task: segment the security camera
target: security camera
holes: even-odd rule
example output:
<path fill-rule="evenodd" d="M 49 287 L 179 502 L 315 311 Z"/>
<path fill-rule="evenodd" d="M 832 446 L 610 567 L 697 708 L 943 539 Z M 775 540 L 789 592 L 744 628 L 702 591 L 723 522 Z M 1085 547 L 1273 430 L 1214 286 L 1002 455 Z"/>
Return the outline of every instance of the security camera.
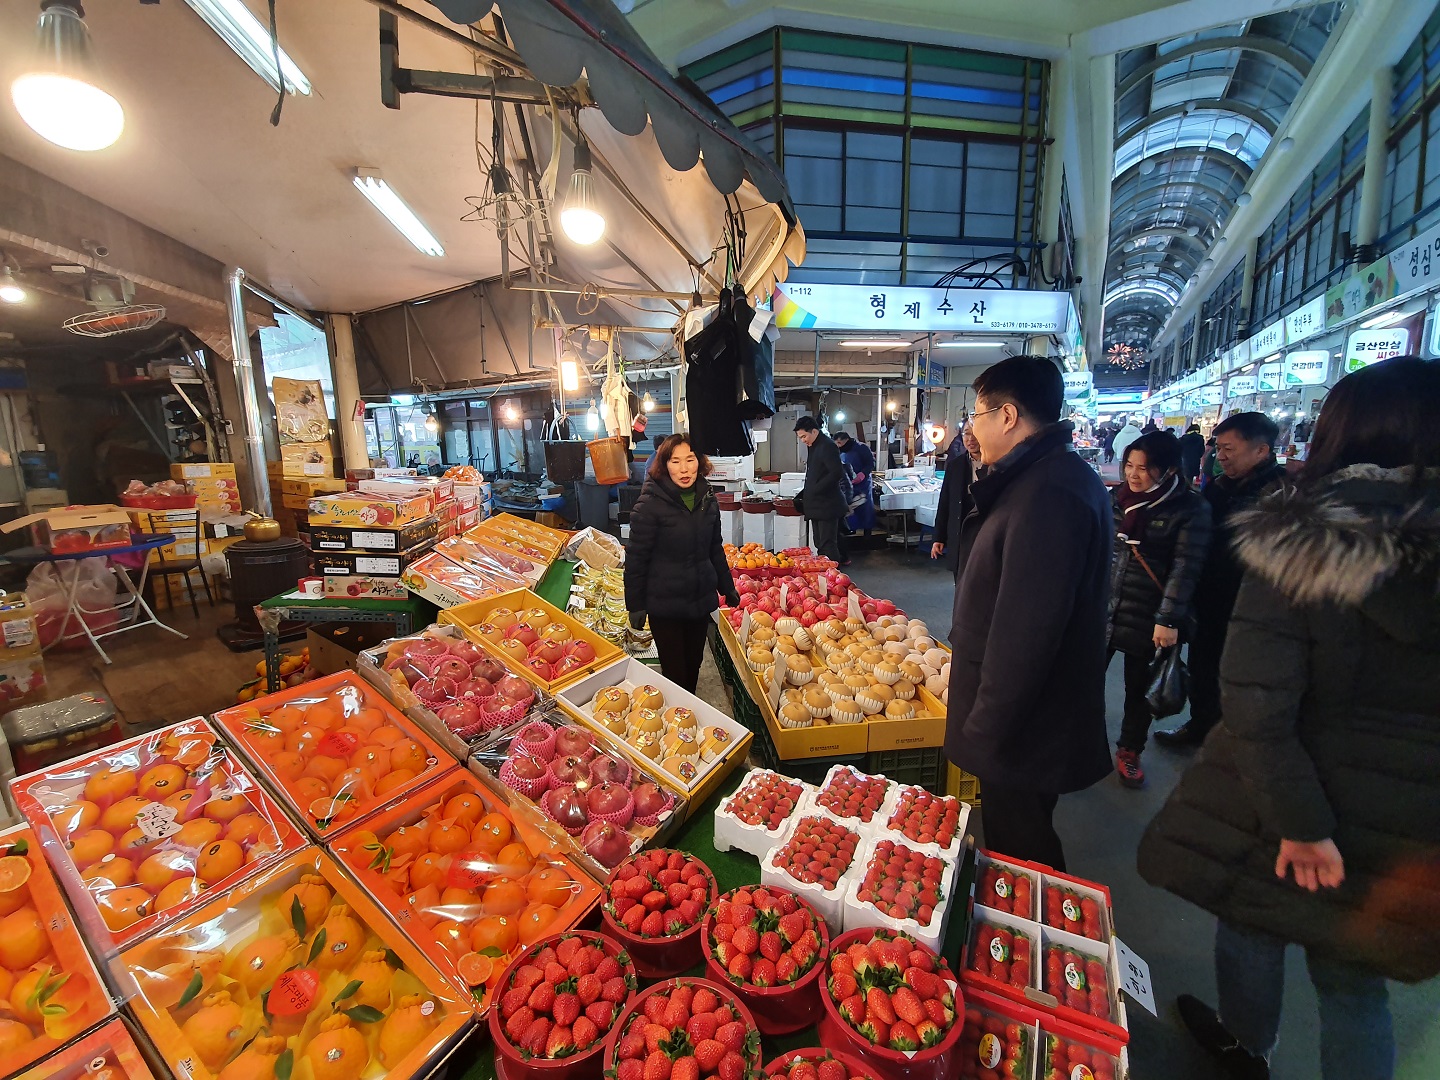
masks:
<path fill-rule="evenodd" d="M 105 244 L 92 240 L 82 238 L 81 243 L 82 248 L 96 258 L 103 259 L 107 257 L 110 253 L 110 249 Z"/>

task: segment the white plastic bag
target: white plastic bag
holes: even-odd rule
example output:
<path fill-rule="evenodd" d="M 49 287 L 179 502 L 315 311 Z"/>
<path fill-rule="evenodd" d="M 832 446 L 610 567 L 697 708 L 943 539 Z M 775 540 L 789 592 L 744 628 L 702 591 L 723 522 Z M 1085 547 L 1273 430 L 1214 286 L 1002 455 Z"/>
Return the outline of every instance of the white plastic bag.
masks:
<path fill-rule="evenodd" d="M 48 647 L 60 635 L 67 613 L 67 593 L 73 581 L 77 608 L 92 633 L 100 634 L 116 628 L 119 618 L 116 608 L 116 581 L 103 555 L 61 564 L 45 563 L 38 565 L 27 578 L 26 592 L 36 611 L 38 633 L 43 647 Z M 75 618 L 63 629 L 67 635 L 80 635 L 81 627 Z"/>

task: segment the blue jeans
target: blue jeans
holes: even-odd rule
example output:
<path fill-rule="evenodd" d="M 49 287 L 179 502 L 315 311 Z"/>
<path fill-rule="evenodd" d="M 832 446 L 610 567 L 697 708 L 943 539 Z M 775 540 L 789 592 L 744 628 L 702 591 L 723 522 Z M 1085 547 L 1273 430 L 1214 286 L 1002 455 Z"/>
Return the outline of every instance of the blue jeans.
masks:
<path fill-rule="evenodd" d="M 1321 1076 L 1326 1080 L 1391 1080 L 1394 1071 L 1395 1047 L 1385 979 L 1306 950 L 1307 968 L 1319 1000 Z M 1218 922 L 1215 946 L 1216 977 L 1219 991 L 1218 1012 L 1225 1027 L 1250 1053 L 1268 1056 L 1277 1042 L 1283 997 L 1286 942 L 1260 932 L 1238 927 L 1222 920 Z"/>

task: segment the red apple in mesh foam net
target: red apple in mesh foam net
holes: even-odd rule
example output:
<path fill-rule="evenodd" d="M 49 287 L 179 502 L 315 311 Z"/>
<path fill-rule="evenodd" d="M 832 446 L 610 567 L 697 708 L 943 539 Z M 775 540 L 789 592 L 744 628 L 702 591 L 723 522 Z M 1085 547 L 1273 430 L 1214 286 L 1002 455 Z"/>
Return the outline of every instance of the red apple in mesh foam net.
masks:
<path fill-rule="evenodd" d="M 467 664 L 472 666 L 483 659 L 488 658 L 482 649 L 471 641 L 462 638 L 453 640 L 448 644 L 450 655 L 458 658 Z"/>
<path fill-rule="evenodd" d="M 596 654 L 594 648 L 588 641 L 576 640 L 569 643 L 566 648 L 566 656 L 583 665 L 594 660 Z"/>
<path fill-rule="evenodd" d="M 423 679 L 415 683 L 412 688 L 416 696 L 424 703 L 432 706 L 444 704 L 454 700 L 457 695 L 457 685 L 453 679 L 441 677 Z"/>
<path fill-rule="evenodd" d="M 528 754 L 521 754 L 511 759 L 510 768 L 517 778 L 528 781 L 538 780 L 545 775 L 547 767 L 545 763 Z"/>
<path fill-rule="evenodd" d="M 586 762 L 578 756 L 562 756 L 552 761 L 551 767 L 556 779 L 560 784 L 569 785 L 574 785 L 584 781 L 588 782 L 589 774 Z"/>
<path fill-rule="evenodd" d="M 468 698 L 478 700 L 488 699 L 496 694 L 494 683 L 482 678 L 469 678 L 457 684 L 457 695 L 462 698 Z"/>
<path fill-rule="evenodd" d="M 480 709 L 473 701 L 462 698 L 441 709 L 438 715 L 439 719 L 452 731 L 461 731 L 472 727 L 479 722 L 480 714 Z"/>
<path fill-rule="evenodd" d="M 571 788 L 555 788 L 545 794 L 544 800 L 547 813 L 565 829 L 576 829 L 584 827 L 590 819 L 585 804 L 585 796 Z"/>
<path fill-rule="evenodd" d="M 472 663 L 471 671 L 473 676 L 477 678 L 483 678 L 492 683 L 497 683 L 506 676 L 506 669 L 499 661 L 488 655 L 483 655 Z"/>
<path fill-rule="evenodd" d="M 412 640 L 405 645 L 405 651 L 410 655 L 432 656 L 445 655 L 448 651 L 448 645 L 442 640 L 427 636 Z"/>
<path fill-rule="evenodd" d="M 637 784 L 631 793 L 634 799 L 634 813 L 637 818 L 648 818 L 656 816 L 664 810 L 668 797 L 653 783 L 647 781 Z"/>
<path fill-rule="evenodd" d="M 600 821 L 592 821 L 585 829 L 580 838 L 580 842 L 585 851 L 600 864 L 609 868 L 615 867 L 626 858 L 630 851 L 630 837 L 625 831 L 608 822 Z"/>
<path fill-rule="evenodd" d="M 587 808 L 592 815 L 612 814 L 622 810 L 630 797 L 628 790 L 617 783 L 601 782 L 592 785 L 587 794 Z"/>
<path fill-rule="evenodd" d="M 548 683 L 553 677 L 553 672 L 551 665 L 538 657 L 531 657 L 524 661 L 524 666 L 534 673 L 537 678 Z"/>
<path fill-rule="evenodd" d="M 607 783 L 618 785 L 627 784 L 630 775 L 628 766 L 607 755 L 599 755 L 589 762 L 589 775 L 592 781 L 597 784 Z"/>
<path fill-rule="evenodd" d="M 513 702 L 522 702 L 531 699 L 534 695 L 534 690 L 530 683 L 519 676 L 513 675 L 503 675 L 496 684 L 497 693 Z"/>
<path fill-rule="evenodd" d="M 532 658 L 537 658 L 543 661 L 548 665 L 555 665 L 564 655 L 562 646 L 558 643 L 542 639 L 533 646 L 531 652 Z"/>
<path fill-rule="evenodd" d="M 510 637 L 523 643 L 528 650 L 538 639 L 537 633 L 527 625 L 520 624 L 510 629 Z"/>
<path fill-rule="evenodd" d="M 561 727 L 556 732 L 556 754 L 560 757 L 574 757 L 578 759 L 584 758 L 593 748 L 593 736 L 588 732 L 576 727 Z"/>
<path fill-rule="evenodd" d="M 434 661 L 432 670 L 435 677 L 443 677 L 451 679 L 458 684 L 470 678 L 471 672 L 470 665 L 452 655 L 446 654 L 437 657 Z"/>

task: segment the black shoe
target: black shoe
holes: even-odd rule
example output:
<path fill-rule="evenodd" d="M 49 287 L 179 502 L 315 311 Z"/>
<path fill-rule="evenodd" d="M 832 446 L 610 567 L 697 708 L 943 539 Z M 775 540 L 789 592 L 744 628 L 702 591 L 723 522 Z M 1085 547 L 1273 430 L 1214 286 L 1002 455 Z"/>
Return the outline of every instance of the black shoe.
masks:
<path fill-rule="evenodd" d="M 1181 995 L 1175 1000 L 1182 1021 L 1191 1034 L 1202 1047 L 1222 1064 L 1226 1075 L 1234 1080 L 1268 1080 L 1270 1072 L 1265 1058 L 1251 1053 L 1242 1047 L 1233 1035 L 1225 1028 L 1214 1010 L 1193 996 Z"/>
<path fill-rule="evenodd" d="M 1157 730 L 1152 732 L 1153 738 L 1162 745 L 1174 748 L 1197 747 L 1201 745 L 1205 738 L 1206 732 L 1195 725 L 1194 721 L 1188 721 L 1180 727 L 1171 731 Z"/>

